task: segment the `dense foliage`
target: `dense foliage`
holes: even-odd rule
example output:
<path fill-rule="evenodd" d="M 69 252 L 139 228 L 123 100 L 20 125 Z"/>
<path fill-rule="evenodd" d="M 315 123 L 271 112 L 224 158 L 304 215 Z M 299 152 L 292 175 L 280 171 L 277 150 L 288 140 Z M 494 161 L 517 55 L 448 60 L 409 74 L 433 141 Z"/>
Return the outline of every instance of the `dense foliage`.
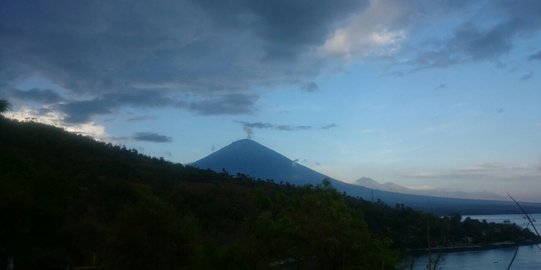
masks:
<path fill-rule="evenodd" d="M 485 220 L 480 221 L 468 217 L 464 219 L 459 213 L 441 217 L 428 213 L 417 211 L 403 205 L 396 205 L 394 209 L 379 202 L 374 204 L 350 198 L 349 205 L 355 209 L 363 209 L 365 219 L 373 236 L 391 239 L 391 248 L 404 251 L 430 248 L 435 249 L 449 247 L 465 247 L 474 245 L 481 246 L 506 242 L 511 243 L 524 244 L 539 243 L 540 239 L 529 229 L 520 227 L 514 224 L 490 223 Z"/>
<path fill-rule="evenodd" d="M 532 235 L 512 225 L 499 226 L 471 221 L 461 222 L 458 216 L 441 218 L 399 206 L 392 208 L 379 203 L 371 203 L 339 194 L 326 181 L 319 186 L 296 187 L 275 184 L 270 181 L 256 181 L 246 176 L 212 172 L 148 157 L 126 148 L 98 142 L 54 127 L 35 123 L 23 123 L 0 118 L 0 212 L 2 216 L 0 223 L 0 267 L 4 266 L 8 257 L 13 258 L 18 269 L 64 269 L 68 266 L 97 266 L 104 269 L 271 269 L 275 268 L 324 269 L 394 269 L 401 252 L 408 248 L 426 247 L 427 223 L 436 243 L 456 244 L 469 236 L 478 238 L 467 241 L 487 242 L 514 239 L 525 240 Z"/>

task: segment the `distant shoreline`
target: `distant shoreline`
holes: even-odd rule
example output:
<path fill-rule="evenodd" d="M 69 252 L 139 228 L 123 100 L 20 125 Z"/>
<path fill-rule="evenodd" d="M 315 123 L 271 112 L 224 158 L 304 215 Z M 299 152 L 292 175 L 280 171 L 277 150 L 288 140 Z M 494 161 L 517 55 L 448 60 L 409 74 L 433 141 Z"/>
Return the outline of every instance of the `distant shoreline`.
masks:
<path fill-rule="evenodd" d="M 430 249 L 431 253 L 449 253 L 456 252 L 473 251 L 477 251 L 497 249 L 514 247 L 518 246 L 522 246 L 537 245 L 541 244 L 541 240 L 537 241 L 528 241 L 516 243 L 517 242 L 501 242 L 484 245 L 455 246 L 453 247 L 435 247 Z M 407 250 L 407 255 L 417 256 L 426 255 L 429 251 L 429 249 L 425 248 L 421 249 L 417 249 Z"/>

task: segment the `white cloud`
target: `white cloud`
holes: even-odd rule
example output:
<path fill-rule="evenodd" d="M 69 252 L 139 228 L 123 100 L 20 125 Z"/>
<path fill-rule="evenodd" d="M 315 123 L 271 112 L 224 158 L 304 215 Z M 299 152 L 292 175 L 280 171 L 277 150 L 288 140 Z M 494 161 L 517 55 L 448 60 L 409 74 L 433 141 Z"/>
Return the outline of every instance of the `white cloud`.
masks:
<path fill-rule="evenodd" d="M 442 175 L 437 173 L 431 172 L 421 171 L 423 172 L 418 172 L 406 175 L 406 177 L 411 178 L 432 178 L 439 177 Z"/>
<path fill-rule="evenodd" d="M 518 163 L 510 163 L 495 161 L 491 162 L 487 162 L 461 167 L 446 171 L 423 171 L 405 175 L 408 178 L 443 180 L 456 179 L 466 179 L 471 180 L 475 179 L 480 180 L 499 180 L 510 181 L 514 179 L 533 179 L 541 176 L 536 164 Z"/>
<path fill-rule="evenodd" d="M 420 185 L 418 186 L 404 186 L 407 188 L 419 191 L 428 191 L 436 189 L 432 186 L 428 185 Z"/>
<path fill-rule="evenodd" d="M 92 121 L 78 124 L 71 124 L 64 122 L 66 114 L 58 111 L 51 110 L 41 113 L 38 110 L 25 106 L 16 111 L 12 111 L 5 115 L 9 118 L 21 121 L 31 121 L 51 125 L 62 128 L 66 131 L 76 133 L 81 135 L 93 137 L 94 139 L 101 140 L 106 140 L 108 137 L 104 126 L 98 124 Z"/>
<path fill-rule="evenodd" d="M 349 22 L 343 27 L 336 29 L 332 35 L 326 40 L 320 49 L 327 54 L 348 57 L 382 56 L 389 55 L 397 51 L 402 43 L 407 37 L 407 33 L 401 22 L 406 21 L 410 10 L 403 2 L 388 0 L 372 0 L 369 7 L 353 16 Z"/>
<path fill-rule="evenodd" d="M 540 202 L 539 191 L 541 188 L 541 170 L 539 170 L 539 164 L 533 163 L 512 163 L 493 161 L 495 162 L 486 162 L 443 171 L 423 171 L 403 176 L 407 179 L 415 179 L 416 185 L 429 185 L 442 190 L 456 190 L 458 188 L 468 192 L 475 191 L 486 191 L 503 196 L 507 193 L 512 194 L 521 200 L 528 201 L 535 201 Z"/>

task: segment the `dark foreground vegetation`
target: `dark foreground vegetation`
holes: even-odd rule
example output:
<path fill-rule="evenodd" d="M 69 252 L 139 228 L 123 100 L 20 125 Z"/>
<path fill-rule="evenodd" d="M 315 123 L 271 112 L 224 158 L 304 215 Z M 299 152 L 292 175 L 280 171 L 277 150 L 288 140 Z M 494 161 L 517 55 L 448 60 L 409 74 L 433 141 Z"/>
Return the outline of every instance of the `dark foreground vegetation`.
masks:
<path fill-rule="evenodd" d="M 462 222 L 459 214 L 441 218 L 416 211 L 401 205 L 390 207 L 380 203 L 373 203 L 339 194 L 325 181 L 319 186 L 298 187 L 275 184 L 271 181 L 256 181 L 244 175 L 231 176 L 226 173 L 216 173 L 145 156 L 126 148 L 98 142 L 88 138 L 65 132 L 57 128 L 35 123 L 22 123 L 0 118 L 0 269 L 4 269 L 8 260 L 13 261 L 17 269 L 61 269 L 92 265 L 88 269 L 394 269 L 406 250 L 440 246 L 455 246 L 511 241 L 524 243 L 535 239 L 533 234 L 514 225 L 492 224 L 470 220 Z"/>

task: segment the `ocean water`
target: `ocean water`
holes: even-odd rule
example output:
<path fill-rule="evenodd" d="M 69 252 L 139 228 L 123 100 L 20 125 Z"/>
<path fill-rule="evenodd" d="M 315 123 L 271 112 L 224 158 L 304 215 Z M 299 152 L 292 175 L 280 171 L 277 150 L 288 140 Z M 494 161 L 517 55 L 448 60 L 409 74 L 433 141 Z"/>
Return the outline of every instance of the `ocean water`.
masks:
<path fill-rule="evenodd" d="M 453 270 L 458 269 L 471 270 L 506 269 L 511 261 L 516 250 L 515 247 L 507 248 L 477 251 L 451 252 L 442 254 L 440 262 L 437 269 L 444 270 Z M 511 269 L 537 270 L 541 270 L 541 246 L 531 245 L 529 246 L 521 246 L 513 263 Z M 465 216 L 464 218 L 469 217 L 473 219 L 484 220 L 488 222 L 494 222 L 498 223 L 507 222 L 511 222 L 521 226 L 526 227 L 527 224 L 522 215 L 477 215 L 475 216 Z M 427 269 L 428 260 L 428 256 L 421 256 L 414 258 L 414 265 L 412 269 L 416 270 Z M 541 232 L 541 214 L 530 215 L 535 219 L 540 221 L 535 223 L 537 230 Z M 403 269 L 410 269 L 409 265 Z"/>
<path fill-rule="evenodd" d="M 451 270 L 460 269 L 471 270 L 506 269 L 511 261 L 515 252 L 515 248 L 501 248 L 503 249 L 498 249 L 478 251 L 472 251 L 448 253 L 443 253 L 437 269 L 444 270 Z M 541 250 L 536 246 L 533 245 L 529 246 L 521 246 L 513 263 L 511 269 L 537 270 L 541 270 Z M 426 255 L 421 257 L 415 258 L 415 263 L 413 269 L 418 270 L 422 269 L 427 270 L 428 258 Z M 409 269 L 409 267 L 405 267 L 404 269 Z"/>

